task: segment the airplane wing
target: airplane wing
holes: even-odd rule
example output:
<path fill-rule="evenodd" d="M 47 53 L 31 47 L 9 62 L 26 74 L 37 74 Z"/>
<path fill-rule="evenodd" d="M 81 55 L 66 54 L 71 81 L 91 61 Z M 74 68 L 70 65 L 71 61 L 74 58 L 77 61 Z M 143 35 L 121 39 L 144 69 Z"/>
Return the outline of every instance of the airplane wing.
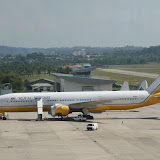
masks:
<path fill-rule="evenodd" d="M 110 99 L 108 100 L 100 100 L 94 101 L 82 102 L 71 104 L 68 106 L 71 108 L 81 109 L 84 108 L 96 108 L 97 106 L 101 106 L 106 105 L 110 103 L 114 100 L 120 100 L 118 99 Z"/>

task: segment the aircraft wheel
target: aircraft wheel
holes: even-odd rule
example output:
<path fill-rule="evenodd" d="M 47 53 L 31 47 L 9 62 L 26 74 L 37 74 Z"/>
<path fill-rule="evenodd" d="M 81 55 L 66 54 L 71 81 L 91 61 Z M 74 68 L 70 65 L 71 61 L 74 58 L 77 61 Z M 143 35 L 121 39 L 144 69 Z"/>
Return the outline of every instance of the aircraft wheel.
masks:
<path fill-rule="evenodd" d="M 7 118 L 5 117 L 2 118 L 3 120 L 7 120 Z"/>
<path fill-rule="evenodd" d="M 90 115 L 86 115 L 88 116 L 85 118 L 90 119 L 94 119 L 94 117 Z"/>

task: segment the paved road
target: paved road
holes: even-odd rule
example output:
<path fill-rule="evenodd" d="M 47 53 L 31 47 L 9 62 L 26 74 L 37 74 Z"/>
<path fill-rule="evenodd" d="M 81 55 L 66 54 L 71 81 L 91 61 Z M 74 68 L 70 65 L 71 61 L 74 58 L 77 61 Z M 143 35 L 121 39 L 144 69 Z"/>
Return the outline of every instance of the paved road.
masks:
<path fill-rule="evenodd" d="M 144 77 L 153 78 L 157 78 L 159 75 L 158 74 L 150 73 L 139 72 L 129 71 L 117 69 L 102 69 L 98 68 L 97 70 L 102 71 L 115 73 L 122 74 L 130 75 Z"/>

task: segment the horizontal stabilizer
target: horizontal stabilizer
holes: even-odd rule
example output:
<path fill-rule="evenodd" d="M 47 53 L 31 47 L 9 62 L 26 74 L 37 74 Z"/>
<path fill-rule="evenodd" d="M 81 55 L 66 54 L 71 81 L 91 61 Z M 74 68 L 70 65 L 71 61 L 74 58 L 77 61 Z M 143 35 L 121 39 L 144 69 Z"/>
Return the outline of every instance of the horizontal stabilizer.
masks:
<path fill-rule="evenodd" d="M 160 76 L 156 77 L 158 78 L 145 90 L 147 91 L 151 94 L 155 93 L 160 92 Z"/>

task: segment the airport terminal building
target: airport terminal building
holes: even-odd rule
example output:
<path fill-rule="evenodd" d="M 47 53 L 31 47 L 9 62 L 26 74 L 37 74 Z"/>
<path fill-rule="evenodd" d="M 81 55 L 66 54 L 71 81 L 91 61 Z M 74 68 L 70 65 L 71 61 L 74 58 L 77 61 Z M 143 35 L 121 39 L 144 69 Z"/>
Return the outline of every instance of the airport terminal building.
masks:
<path fill-rule="evenodd" d="M 69 74 L 53 73 L 54 77 L 54 91 L 57 92 L 67 92 L 84 91 L 110 91 L 112 90 L 112 86 L 116 81 L 113 80 L 96 77 L 90 76 L 90 72 L 96 68 L 89 67 L 91 68 L 86 68 L 75 70 L 73 74 Z"/>

